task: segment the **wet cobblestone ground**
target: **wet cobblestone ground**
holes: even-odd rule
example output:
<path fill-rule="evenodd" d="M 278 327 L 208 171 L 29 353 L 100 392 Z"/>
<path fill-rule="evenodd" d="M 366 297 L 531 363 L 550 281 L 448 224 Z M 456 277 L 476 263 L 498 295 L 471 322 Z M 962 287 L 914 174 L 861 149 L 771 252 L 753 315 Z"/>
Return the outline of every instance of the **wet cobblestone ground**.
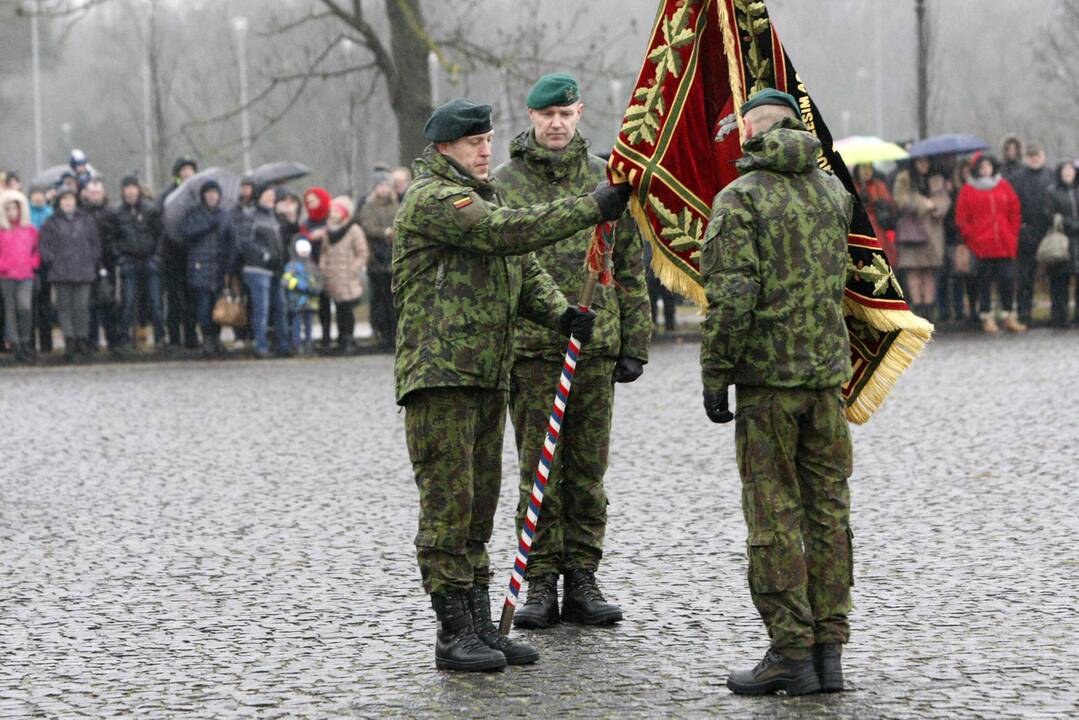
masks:
<path fill-rule="evenodd" d="M 852 482 L 856 552 L 854 636 L 845 657 L 850 693 L 802 698 L 737 699 L 722 686 L 729 668 L 756 662 L 767 643 L 748 596 L 732 428 L 712 426 L 700 409 L 695 344 L 659 345 L 641 382 L 619 388 L 609 482 L 611 525 L 601 583 L 626 612 L 626 621 L 612 628 L 561 627 L 545 634 L 523 634 L 544 652 L 540 665 L 481 676 L 440 673 L 433 668 L 433 616 L 420 588 L 413 558 L 416 495 L 392 394 L 392 361 L 386 356 L 292 361 L 126 365 L 14 370 L 0 372 L 0 416 L 3 420 L 0 528 L 0 717 L 557 717 L 1075 717 L 1079 712 L 1079 482 L 1079 390 L 1076 385 L 1079 333 L 1034 332 L 1024 337 L 943 336 L 904 378 L 897 393 L 869 425 L 855 430 L 856 473 Z M 505 482 L 492 549 L 500 594 L 511 563 L 513 482 Z M 507 443 L 504 474 L 514 478 L 516 463 Z"/>

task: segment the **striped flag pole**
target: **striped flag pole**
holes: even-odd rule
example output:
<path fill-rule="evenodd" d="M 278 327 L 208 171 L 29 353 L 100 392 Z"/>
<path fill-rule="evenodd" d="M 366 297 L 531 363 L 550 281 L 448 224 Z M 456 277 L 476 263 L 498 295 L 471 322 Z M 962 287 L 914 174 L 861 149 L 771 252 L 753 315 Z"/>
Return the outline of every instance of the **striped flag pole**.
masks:
<path fill-rule="evenodd" d="M 542 452 L 537 466 L 531 493 L 531 500 L 523 523 L 514 564 L 500 619 L 499 632 L 503 636 L 508 635 L 524 578 L 535 530 L 538 523 L 545 492 L 561 430 L 562 423 L 582 345 L 576 337 L 571 336 L 564 359 L 562 372 L 555 395 Z M 590 273 L 579 297 L 579 306 L 582 311 L 588 311 L 598 280 L 597 273 Z"/>

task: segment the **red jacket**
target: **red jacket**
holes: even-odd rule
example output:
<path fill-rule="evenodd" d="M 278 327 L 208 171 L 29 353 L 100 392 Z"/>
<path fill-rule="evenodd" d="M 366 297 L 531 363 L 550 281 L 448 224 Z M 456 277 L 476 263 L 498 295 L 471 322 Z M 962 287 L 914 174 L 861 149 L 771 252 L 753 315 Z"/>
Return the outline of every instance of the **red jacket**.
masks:
<path fill-rule="evenodd" d="M 1016 258 L 1021 216 L 1020 201 L 1009 182 L 1000 177 L 990 178 L 981 178 L 966 182 L 959 194 L 956 209 L 956 224 L 964 242 L 978 259 Z"/>

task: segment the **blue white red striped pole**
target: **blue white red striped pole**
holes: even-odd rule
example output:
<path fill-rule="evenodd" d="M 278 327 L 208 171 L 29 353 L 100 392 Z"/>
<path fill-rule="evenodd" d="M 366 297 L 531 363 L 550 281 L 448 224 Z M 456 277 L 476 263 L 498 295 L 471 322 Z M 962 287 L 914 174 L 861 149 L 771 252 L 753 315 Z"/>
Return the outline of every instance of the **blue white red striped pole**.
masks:
<path fill-rule="evenodd" d="M 508 635 L 521 588 L 524 581 L 528 560 L 541 511 L 544 496 L 561 432 L 562 424 L 582 346 L 578 339 L 571 336 L 567 349 L 549 420 L 542 452 L 535 473 L 530 502 L 522 527 L 508 589 L 505 598 L 499 626 L 500 635 Z M 580 308 L 586 311 L 591 303 L 598 277 L 590 274 L 580 295 Z"/>

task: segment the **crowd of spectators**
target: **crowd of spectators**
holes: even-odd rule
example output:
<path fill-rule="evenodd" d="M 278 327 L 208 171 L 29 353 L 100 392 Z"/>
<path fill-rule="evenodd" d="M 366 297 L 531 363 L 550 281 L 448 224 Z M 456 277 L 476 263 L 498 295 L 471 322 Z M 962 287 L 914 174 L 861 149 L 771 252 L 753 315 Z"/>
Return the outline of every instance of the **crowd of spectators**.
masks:
<path fill-rule="evenodd" d="M 1079 284 L 1074 280 L 1079 272 L 1079 184 L 1075 181 L 1079 160 L 1065 160 L 1050 168 L 1044 147 L 1036 141 L 1023 145 L 1019 137 L 1009 136 L 1002 143 L 1000 158 L 988 153 L 959 156 L 921 157 L 903 162 L 888 175 L 865 163 L 851 168 L 855 184 L 914 311 L 932 320 L 977 322 L 985 332 L 1024 332 L 1035 320 L 1036 290 L 1044 276 L 1050 302 L 1048 325 L 1061 329 L 1079 324 Z M 1047 252 L 1048 244 L 1059 242 L 1056 247 L 1067 251 Z M 1073 291 L 1076 309 L 1071 310 Z"/>
<path fill-rule="evenodd" d="M 81 150 L 73 150 L 69 160 L 70 169 L 56 183 L 30 186 L 26 194 L 17 173 L 0 173 L 0 323 L 3 327 L 3 349 L 25 364 L 56 350 L 71 360 L 106 348 L 116 353 L 199 349 L 206 357 L 224 354 L 222 324 L 232 326 L 229 348 L 252 351 L 256 357 L 285 356 L 317 352 L 349 354 L 355 350 L 357 304 L 367 298 L 373 335 L 378 344 L 392 349 L 395 332 L 390 276 L 393 218 L 411 178 L 407 169 L 376 165 L 369 192 L 356 200 L 313 185 L 298 194 L 283 183 L 263 183 L 248 175 L 240 181 L 239 200 L 226 206 L 221 186 L 212 178 L 198 184 L 198 202 L 186 209 L 175 229 L 164 223 L 166 198 L 199 170 L 195 158 L 177 158 L 169 185 L 155 193 L 133 174 L 120 179 L 118 202 L 109 203 L 106 180 L 96 173 Z M 58 325 L 61 337 L 54 344 L 54 330 Z"/>

